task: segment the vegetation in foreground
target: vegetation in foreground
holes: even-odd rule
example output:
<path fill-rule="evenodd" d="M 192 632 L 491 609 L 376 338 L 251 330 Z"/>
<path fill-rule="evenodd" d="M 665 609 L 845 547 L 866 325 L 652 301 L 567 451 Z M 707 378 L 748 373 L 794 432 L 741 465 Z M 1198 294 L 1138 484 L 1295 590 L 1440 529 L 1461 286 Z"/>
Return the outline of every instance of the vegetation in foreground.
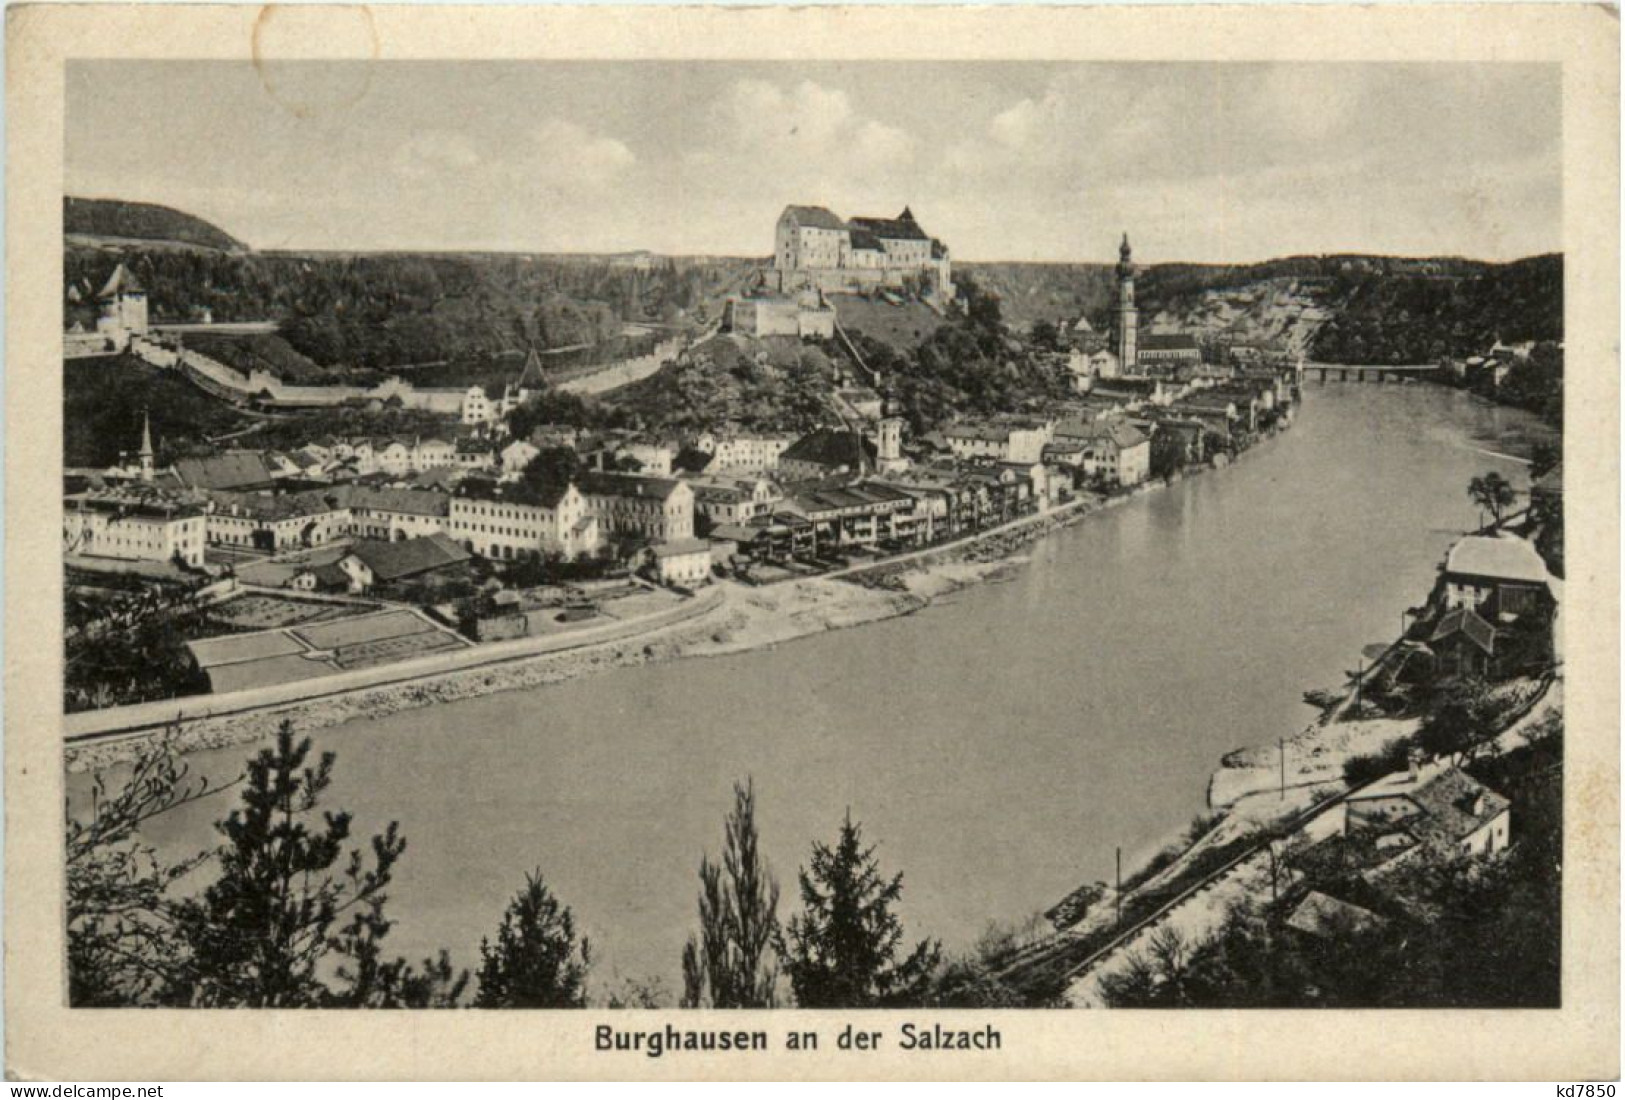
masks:
<path fill-rule="evenodd" d="M 476 973 L 455 967 L 447 950 L 415 964 L 389 953 L 389 888 L 408 844 L 397 823 L 359 842 L 350 813 L 324 805 L 337 761 L 333 752 L 319 754 L 286 723 L 239 777 L 221 784 L 193 776 L 164 739 L 145 751 L 116 790 L 97 775 L 89 808 L 68 815 L 66 836 L 69 999 L 72 1006 L 476 1008 L 664 1007 L 671 1004 L 660 978 L 633 978 L 592 994 L 592 953 L 571 912 L 534 870 L 509 902 L 496 930 L 482 940 Z M 990 932 L 972 954 L 948 961 L 932 939 L 908 947 L 896 909 L 904 876 L 883 874 L 857 823 L 846 817 L 834 845 L 816 844 L 798 877 L 802 909 L 781 923 L 777 881 L 761 856 L 753 787 L 736 784 L 734 805 L 725 820 L 723 860 L 700 864 L 699 930 L 682 950 L 682 1007 L 1014 1006 L 1027 1003 L 991 976 L 992 959 L 1011 947 L 1013 933 Z M 142 837 L 143 826 L 179 807 L 233 789 L 238 802 L 217 824 L 215 848 L 166 864 Z"/>

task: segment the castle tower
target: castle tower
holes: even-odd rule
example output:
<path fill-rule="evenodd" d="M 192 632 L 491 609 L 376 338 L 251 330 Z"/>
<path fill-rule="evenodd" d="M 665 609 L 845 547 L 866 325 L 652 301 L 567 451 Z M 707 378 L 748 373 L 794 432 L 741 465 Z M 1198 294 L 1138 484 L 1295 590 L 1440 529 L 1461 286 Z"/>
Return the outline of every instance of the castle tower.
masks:
<path fill-rule="evenodd" d="M 123 263 L 119 263 L 97 296 L 102 311 L 97 330 L 113 339 L 121 351 L 127 347 L 132 336 L 145 336 L 148 331 L 148 308 L 146 292 L 134 275 Z"/>
<path fill-rule="evenodd" d="M 153 480 L 154 474 L 154 463 L 155 457 L 150 434 L 150 414 L 144 413 L 141 447 L 139 454 L 140 474 L 141 480 L 149 482 Z"/>
<path fill-rule="evenodd" d="M 1117 347 L 1120 370 L 1132 374 L 1137 362 L 1137 311 L 1134 298 L 1132 250 L 1125 231 L 1120 249 L 1120 261 L 1116 268 L 1119 286 L 1119 298 L 1117 310 Z"/>

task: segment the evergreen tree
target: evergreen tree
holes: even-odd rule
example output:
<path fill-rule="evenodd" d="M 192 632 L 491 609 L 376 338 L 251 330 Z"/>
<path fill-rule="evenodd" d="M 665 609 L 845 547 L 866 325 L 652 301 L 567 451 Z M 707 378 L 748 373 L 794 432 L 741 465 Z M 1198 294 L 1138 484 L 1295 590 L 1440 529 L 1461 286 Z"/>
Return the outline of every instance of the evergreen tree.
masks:
<path fill-rule="evenodd" d="M 881 876 L 873 849 L 861 844 L 861 829 L 847 813 L 835 848 L 815 842 L 810 865 L 798 874 L 804 912 L 791 920 L 778 948 L 799 1006 L 806 1008 L 902 1007 L 924 1003 L 931 978 L 942 957 L 938 942 L 923 940 L 901 961 L 897 961 L 904 931 L 893 909 L 901 895 L 902 873 L 888 880 Z"/>
<path fill-rule="evenodd" d="M 175 924 L 190 955 L 186 978 L 171 993 L 176 998 L 201 1006 L 308 1007 L 330 1003 L 331 995 L 318 971 L 326 955 L 338 945 L 334 924 L 350 910 L 380 914 L 393 868 L 406 846 L 394 822 L 371 840 L 371 867 L 360 850 L 351 850 L 341 871 L 334 873 L 350 834 L 351 814 L 325 811 L 317 827 L 309 821 L 331 781 L 334 753 L 324 753 L 314 767 L 307 766 L 312 742 L 307 738 L 295 743 L 291 722 L 282 722 L 274 747 L 262 750 L 249 764 L 240 806 L 216 826 L 226 841 L 216 852 L 222 874 L 198 897 L 175 906 Z M 388 929 L 384 923 L 371 929 L 374 940 Z"/>
<path fill-rule="evenodd" d="M 721 867 L 703 857 L 700 868 L 701 890 L 699 898 L 700 936 L 691 936 L 684 950 L 684 1007 L 698 1007 L 708 1001 L 715 1008 L 755 1008 L 774 1007 L 777 976 L 767 952 L 778 934 L 777 908 L 780 890 L 761 856 L 755 819 L 753 784 L 734 785 L 735 805 L 725 820 L 725 848 Z"/>
<path fill-rule="evenodd" d="M 505 912 L 494 943 L 482 939 L 480 968 L 474 1006 L 480 1008 L 585 1008 L 585 981 L 590 962 L 589 944 L 584 939 L 577 945 L 572 914 L 549 892 L 539 870 L 527 875 L 525 888 L 516 895 Z"/>

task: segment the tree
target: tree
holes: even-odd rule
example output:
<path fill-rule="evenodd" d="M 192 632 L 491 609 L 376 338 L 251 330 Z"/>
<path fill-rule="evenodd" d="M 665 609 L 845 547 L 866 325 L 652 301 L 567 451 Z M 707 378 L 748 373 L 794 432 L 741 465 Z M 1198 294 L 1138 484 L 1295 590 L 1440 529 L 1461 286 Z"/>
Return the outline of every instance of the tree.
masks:
<path fill-rule="evenodd" d="M 1515 502 L 1516 492 L 1508 481 L 1499 473 L 1492 471 L 1481 476 L 1471 479 L 1468 489 L 1468 495 L 1476 504 L 1490 512 L 1496 525 L 1499 525 L 1506 510 Z"/>
<path fill-rule="evenodd" d="M 1030 332 L 1031 343 L 1037 348 L 1044 350 L 1053 351 L 1059 347 L 1059 330 L 1054 322 L 1041 319 L 1033 323 Z"/>
<path fill-rule="evenodd" d="M 1542 442 L 1532 445 L 1529 475 L 1532 480 L 1540 478 L 1553 470 L 1562 460 L 1561 446 Z"/>
<path fill-rule="evenodd" d="M 1495 704 L 1480 684 L 1466 683 L 1455 688 L 1439 705 L 1418 731 L 1419 746 L 1431 756 L 1449 757 L 1458 765 L 1472 758 L 1494 735 Z"/>
<path fill-rule="evenodd" d="M 94 777 L 88 815 L 76 818 L 71 808 L 66 816 L 66 915 L 69 1003 L 73 1007 L 123 1006 L 159 1003 L 175 983 L 182 948 L 169 915 L 169 889 L 209 858 L 205 852 L 169 865 L 160 863 L 154 850 L 137 839 L 143 825 L 165 813 L 224 789 L 201 778 L 193 779 L 173 749 L 172 730 L 138 755 L 123 786 L 110 794 L 103 773 Z"/>
<path fill-rule="evenodd" d="M 581 474 L 581 465 L 578 455 L 573 449 L 565 447 L 542 448 L 525 468 L 522 475 L 525 482 L 540 487 L 556 487 L 568 484 Z"/>
<path fill-rule="evenodd" d="M 902 873 L 886 880 L 880 874 L 873 847 L 863 848 L 860 828 L 847 813 L 834 848 L 815 842 L 809 867 L 798 873 L 803 912 L 791 920 L 779 944 L 780 959 L 789 975 L 797 1003 L 804 1008 L 898 1007 L 921 1004 L 942 955 L 938 942 L 922 940 L 904 959 L 897 961 L 904 934 L 894 907 L 901 895 Z"/>
<path fill-rule="evenodd" d="M 780 932 L 776 914 L 780 890 L 759 852 L 759 837 L 755 821 L 753 783 L 734 784 L 735 805 L 725 820 L 725 841 L 722 867 L 703 857 L 700 868 L 701 890 L 699 897 L 700 934 L 691 936 L 683 951 L 684 1007 L 757 1008 L 774 1007 L 777 976 L 767 952 Z"/>
<path fill-rule="evenodd" d="M 1150 475 L 1157 478 L 1166 478 L 1183 469 L 1188 461 L 1183 438 L 1173 429 L 1164 427 L 1154 433 L 1151 440 L 1150 465 Z"/>
<path fill-rule="evenodd" d="M 174 907 L 174 920 L 188 957 L 173 996 L 198 1006 L 312 1007 L 330 1003 L 332 995 L 318 973 L 327 954 L 365 935 L 374 949 L 389 927 L 382 919 L 383 894 L 406 843 L 394 822 L 371 840 L 371 867 L 360 850 L 351 850 L 341 872 L 333 872 L 350 834 L 351 814 L 325 811 L 318 827 L 309 822 L 331 781 L 335 754 L 325 752 L 314 767 L 307 766 L 311 745 L 309 738 L 294 742 L 292 722 L 281 723 L 274 747 L 262 750 L 249 764 L 239 807 L 215 826 L 226 841 L 216 852 L 222 874 L 198 898 L 188 899 Z M 334 923 L 352 909 L 374 917 L 370 927 L 335 936 Z"/>
<path fill-rule="evenodd" d="M 507 906 L 494 943 L 481 939 L 481 964 L 474 1006 L 479 1008 L 585 1008 L 585 978 L 590 965 L 590 949 L 585 938 L 577 944 L 572 913 L 549 892 L 539 870 L 526 875 L 526 885 Z"/>

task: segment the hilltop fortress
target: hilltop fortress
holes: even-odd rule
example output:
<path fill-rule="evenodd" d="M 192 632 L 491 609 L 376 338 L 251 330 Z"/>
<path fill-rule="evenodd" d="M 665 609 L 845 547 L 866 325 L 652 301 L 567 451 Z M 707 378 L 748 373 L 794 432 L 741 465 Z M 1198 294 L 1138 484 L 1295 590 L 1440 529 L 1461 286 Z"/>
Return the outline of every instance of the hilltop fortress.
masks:
<path fill-rule="evenodd" d="M 824 206 L 787 206 L 777 221 L 770 284 L 781 294 L 810 288 L 828 292 L 864 290 L 885 287 L 900 289 L 912 288 L 945 302 L 953 296 L 949 250 L 943 242 L 926 234 L 907 207 L 895 218 L 855 217 L 846 222 Z"/>
<path fill-rule="evenodd" d="M 907 206 L 896 218 L 855 217 L 845 221 L 823 206 L 788 205 L 776 222 L 773 261 L 759 272 L 755 289 L 727 301 L 723 329 L 755 336 L 786 335 L 833 338 L 836 312 L 825 297 L 829 294 L 892 291 L 914 295 L 944 309 L 954 295 L 948 246 L 925 233 Z"/>

